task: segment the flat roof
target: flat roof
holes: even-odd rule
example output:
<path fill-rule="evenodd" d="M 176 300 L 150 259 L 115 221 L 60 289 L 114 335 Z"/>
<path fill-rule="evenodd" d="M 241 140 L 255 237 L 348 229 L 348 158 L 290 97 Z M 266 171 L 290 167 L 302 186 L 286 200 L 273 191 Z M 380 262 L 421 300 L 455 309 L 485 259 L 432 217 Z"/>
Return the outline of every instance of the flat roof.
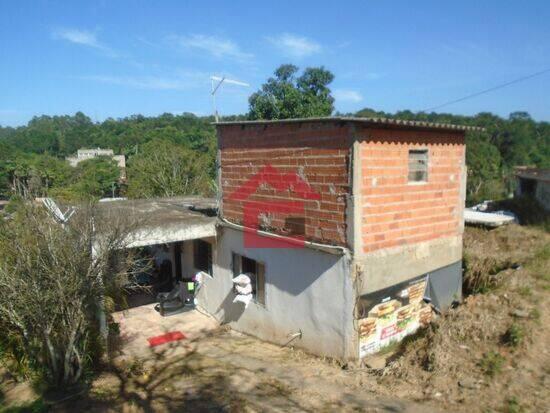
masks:
<path fill-rule="evenodd" d="M 515 175 L 520 178 L 537 180 L 546 181 L 550 181 L 550 169 L 539 168 L 525 167 L 517 167 L 515 170 Z"/>
<path fill-rule="evenodd" d="M 216 214 L 216 200 L 212 198 L 207 198 L 196 196 L 184 196 L 180 197 L 127 200 L 115 200 L 107 202 L 101 202 L 96 205 L 100 218 L 103 213 L 107 216 L 114 214 L 123 216 L 135 225 L 136 229 L 131 235 L 131 247 L 169 243 L 215 236 Z"/>
<path fill-rule="evenodd" d="M 330 117 L 301 118 L 268 120 L 261 120 L 216 122 L 213 124 L 217 126 L 232 125 L 266 125 L 273 124 L 296 123 L 327 122 L 348 122 L 365 124 L 373 126 L 386 127 L 426 129 L 461 131 L 484 131 L 485 129 L 481 127 L 429 122 L 387 118 L 348 117 L 336 116 Z"/>

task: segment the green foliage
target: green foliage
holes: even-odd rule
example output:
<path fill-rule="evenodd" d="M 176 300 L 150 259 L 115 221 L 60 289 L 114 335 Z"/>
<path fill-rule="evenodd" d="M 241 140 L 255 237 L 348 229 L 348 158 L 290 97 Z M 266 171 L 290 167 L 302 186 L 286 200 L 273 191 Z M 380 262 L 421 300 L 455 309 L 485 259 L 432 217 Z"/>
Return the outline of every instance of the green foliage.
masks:
<path fill-rule="evenodd" d="M 26 190 L 30 196 L 45 196 L 50 189 L 65 186 L 70 182 L 72 172 L 69 164 L 65 161 L 47 154 L 39 155 L 30 153 L 17 153 L 15 156 L 5 162 L 4 167 L 8 187 L 4 189 L 4 193 L 8 194 L 10 189 L 19 194 Z"/>
<path fill-rule="evenodd" d="M 467 150 L 466 155 L 467 171 L 468 175 L 467 196 L 468 200 L 472 203 L 478 203 L 486 199 L 500 199 L 506 190 L 503 179 L 502 164 L 501 156 L 497 147 L 490 143 L 482 133 L 469 133 L 466 139 Z"/>
<path fill-rule="evenodd" d="M 191 114 L 174 115 L 166 114 L 155 117 L 136 115 L 119 119 L 108 119 L 100 123 L 92 122 L 84 113 L 79 112 L 71 116 L 42 116 L 33 118 L 26 126 L 15 128 L 0 128 L 0 198 L 9 198 L 18 185 L 26 185 L 34 196 L 50 194 L 67 198 L 75 197 L 111 195 L 111 183 L 105 183 L 105 174 L 98 172 L 70 171 L 62 158 L 83 147 L 100 147 L 113 149 L 116 154 L 125 154 L 129 166 L 136 155 L 139 162 L 144 148 L 150 142 L 167 141 L 196 155 L 211 181 L 215 176 L 216 136 L 211 117 L 197 117 Z M 467 203 L 472 204 L 485 199 L 501 199 L 509 196 L 514 188 L 513 167 L 520 165 L 531 165 L 550 169 L 550 122 L 535 122 L 526 112 L 513 112 L 507 119 L 487 112 L 471 116 L 462 116 L 445 113 L 417 113 L 407 110 L 389 113 L 366 108 L 352 115 L 357 116 L 395 118 L 483 127 L 486 132 L 468 132 L 466 137 L 467 145 L 466 159 L 468 168 Z M 300 75 L 297 66 L 287 64 L 279 67 L 260 89 L 250 96 L 248 119 L 280 119 L 300 117 L 329 116 L 333 110 L 333 99 L 329 88 L 334 76 L 325 68 L 308 68 Z M 212 190 L 211 185 L 199 184 L 192 189 L 172 190 L 168 193 L 193 193 Z M 157 189 L 144 188 L 143 193 L 156 195 L 163 193 Z M 226 120 L 244 120 L 243 115 L 225 117 Z M 143 192 L 132 189 L 133 197 Z M 94 176 L 98 177 L 99 182 L 92 182 Z"/>
<path fill-rule="evenodd" d="M 120 176 L 120 171 L 116 162 L 109 158 L 100 157 L 98 158 L 90 159 L 80 162 L 76 168 L 73 182 L 68 190 L 73 193 L 78 197 L 96 197 L 98 198 L 111 196 L 118 183 Z"/>
<path fill-rule="evenodd" d="M 515 396 L 506 400 L 505 412 L 508 413 L 522 413 L 526 411 Z"/>
<path fill-rule="evenodd" d="M 212 119 L 207 117 L 199 118 L 191 114 L 176 116 L 169 114 L 149 118 L 139 115 L 121 119 L 108 119 L 101 123 L 94 123 L 80 111 L 73 116 L 44 116 L 33 118 L 26 127 L 12 128 L 0 128 L 0 198 L 9 199 L 14 193 L 35 196 L 53 196 L 65 199 L 112 196 L 113 182 L 118 182 L 115 189 L 119 192 L 118 175 L 111 162 L 106 159 L 80 163 L 77 168 L 71 168 L 64 159 L 65 156 L 75 154 L 76 150 L 85 147 L 101 147 L 113 149 L 116 154 L 125 154 L 130 165 L 134 156 L 140 157 L 146 144 L 153 141 L 167 141 L 186 151 L 186 158 L 197 157 L 209 179 L 213 179 L 215 174 L 215 155 L 217 147 L 215 130 L 211 123 Z M 210 186 L 198 185 L 201 189 L 210 190 Z"/>
<path fill-rule="evenodd" d="M 484 355 L 479 364 L 484 373 L 490 377 L 493 377 L 502 371 L 503 366 L 505 361 L 504 357 L 499 353 L 494 351 L 490 351 Z"/>
<path fill-rule="evenodd" d="M 213 165 L 211 158 L 185 147 L 164 139 L 156 139 L 143 145 L 139 153 L 131 158 L 128 167 L 128 196 L 135 198 L 161 197 L 194 194 L 208 194 L 212 189 L 211 169 Z"/>
<path fill-rule="evenodd" d="M 125 261 L 118 260 L 116 266 L 113 257 L 114 252 L 124 249 L 127 236 L 135 227 L 128 217 L 116 214 L 107 214 L 98 209 L 82 204 L 67 225 L 57 225 L 43 209 L 27 202 L 19 208 L 10 220 L 0 220 L 0 283 L 2 290 L 0 297 L 0 327 L 2 334 L 0 341 L 2 360 L 7 368 L 27 377 L 31 376 L 36 382 L 47 386 L 60 387 L 78 383 L 92 370 L 104 349 L 99 330 L 98 313 L 107 309 L 104 298 L 120 287 L 133 263 L 130 258 Z"/>
<path fill-rule="evenodd" d="M 297 77 L 298 67 L 290 64 L 283 64 L 274 72 L 275 76 L 268 79 L 266 83 L 262 85 L 261 89 L 250 96 L 249 101 L 249 119 L 279 119 L 316 117 L 329 116 L 333 111 L 333 99 L 328 85 L 334 80 L 334 75 L 323 67 L 313 68 L 306 68 L 301 76 Z"/>
<path fill-rule="evenodd" d="M 523 342 L 525 335 L 523 328 L 517 323 L 513 323 L 505 332 L 502 338 L 503 343 L 511 347 L 517 347 Z"/>

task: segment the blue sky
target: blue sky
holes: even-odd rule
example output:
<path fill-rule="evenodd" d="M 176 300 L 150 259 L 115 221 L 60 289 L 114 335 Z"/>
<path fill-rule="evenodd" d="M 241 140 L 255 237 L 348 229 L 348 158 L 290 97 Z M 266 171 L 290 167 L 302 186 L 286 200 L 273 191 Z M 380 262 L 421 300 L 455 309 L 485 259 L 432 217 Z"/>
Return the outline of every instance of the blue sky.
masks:
<path fill-rule="evenodd" d="M 207 114 L 212 112 L 209 92 L 211 75 L 222 75 L 250 83 L 250 88 L 226 84 L 220 92 L 218 106 L 221 115 L 247 112 L 247 97 L 282 63 L 293 63 L 301 67 L 323 65 L 336 75 L 332 88 L 338 111 L 348 112 L 367 107 L 388 111 L 404 109 L 422 110 L 550 67 L 550 3 L 546 1 L 401 1 L 272 1 L 96 1 L 0 1 L 0 125 L 21 125 L 37 114 L 64 114 L 83 111 L 95 120 L 134 114 L 155 115 L 165 112 Z M 526 110 L 537 120 L 550 120 L 550 73 L 440 110 L 460 114 L 474 114 L 481 111 L 489 111 L 505 116 L 515 110 Z"/>

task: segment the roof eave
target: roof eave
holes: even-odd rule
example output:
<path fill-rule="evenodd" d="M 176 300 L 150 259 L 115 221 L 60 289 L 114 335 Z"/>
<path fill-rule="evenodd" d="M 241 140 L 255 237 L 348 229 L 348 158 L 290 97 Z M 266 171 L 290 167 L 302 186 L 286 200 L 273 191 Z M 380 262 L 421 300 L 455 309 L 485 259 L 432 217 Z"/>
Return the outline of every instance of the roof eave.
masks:
<path fill-rule="evenodd" d="M 290 119 L 262 120 L 215 122 L 212 124 L 216 126 L 237 125 L 245 126 L 248 125 L 267 125 L 272 124 L 295 123 L 328 122 L 347 122 L 358 123 L 378 127 L 406 128 L 438 130 L 462 132 L 471 131 L 476 131 L 481 132 L 486 130 L 480 127 L 439 123 L 385 118 L 371 118 L 349 117 L 315 117 L 313 118 L 296 118 Z"/>

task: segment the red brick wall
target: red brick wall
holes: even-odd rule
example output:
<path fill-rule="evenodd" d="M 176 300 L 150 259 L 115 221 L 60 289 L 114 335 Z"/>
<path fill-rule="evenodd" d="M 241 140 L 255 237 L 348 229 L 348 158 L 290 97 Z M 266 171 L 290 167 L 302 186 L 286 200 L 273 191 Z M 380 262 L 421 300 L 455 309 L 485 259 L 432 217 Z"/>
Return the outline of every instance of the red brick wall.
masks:
<path fill-rule="evenodd" d="M 356 135 L 361 142 L 362 216 L 362 243 L 364 252 L 371 252 L 376 250 L 415 243 L 460 234 L 462 203 L 460 192 L 460 185 L 462 166 L 465 154 L 464 135 L 460 132 L 419 131 L 382 129 L 357 128 Z M 429 156 L 428 183 L 408 183 L 408 149 L 428 149 Z"/>
<path fill-rule="evenodd" d="M 319 194 L 320 200 L 304 200 L 294 190 L 278 191 L 268 185 L 261 185 L 249 199 L 253 201 L 304 202 L 305 228 L 305 238 L 309 241 L 346 246 L 346 196 L 350 190 L 349 166 L 350 152 L 349 126 L 343 122 L 318 123 L 297 123 L 258 125 L 220 125 L 218 130 L 221 164 L 222 217 L 234 223 L 243 224 L 243 201 L 231 199 L 231 195 L 240 188 L 266 165 L 270 164 L 280 172 L 297 174 L 311 186 L 312 191 Z M 284 235 L 288 235 L 283 214 L 271 214 L 267 230 Z"/>

